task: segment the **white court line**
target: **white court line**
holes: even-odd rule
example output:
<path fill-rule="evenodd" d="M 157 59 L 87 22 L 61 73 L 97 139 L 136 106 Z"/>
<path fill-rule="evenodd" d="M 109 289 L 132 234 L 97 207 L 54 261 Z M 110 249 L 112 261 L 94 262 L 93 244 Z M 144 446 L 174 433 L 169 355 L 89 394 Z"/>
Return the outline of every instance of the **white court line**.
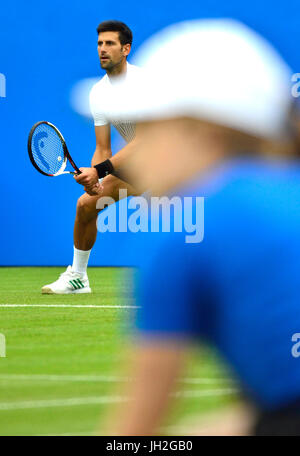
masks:
<path fill-rule="evenodd" d="M 47 408 L 64 407 L 75 406 L 92 405 L 116 403 L 128 401 L 128 398 L 119 396 L 95 396 L 97 397 L 74 398 L 70 398 L 50 400 L 38 400 L 0 403 L 0 411 L 19 410 L 26 409 Z M 225 388 L 223 389 L 216 389 L 200 391 L 185 391 L 172 394 L 173 397 L 188 398 L 195 398 L 215 396 L 229 395 L 236 394 L 237 390 L 233 388 Z"/>
<path fill-rule="evenodd" d="M 56 308 L 105 308 L 114 309 L 112 308 L 121 309 L 135 309 L 140 307 L 138 306 L 116 305 L 76 305 L 54 304 L 56 305 L 50 304 L 0 304 L 0 308 L 15 308 L 19 307 L 23 308 L 32 307 Z"/>
<path fill-rule="evenodd" d="M 133 380 L 132 378 L 119 376 L 86 375 L 68 375 L 36 374 L 0 374 L 0 381 L 20 381 L 65 382 L 96 382 L 109 383 L 128 382 Z M 222 382 L 223 383 L 227 383 L 234 384 L 230 379 L 220 378 L 199 378 L 195 377 L 193 378 L 185 378 L 179 379 L 179 382 L 187 384 L 205 384 L 209 385 Z"/>

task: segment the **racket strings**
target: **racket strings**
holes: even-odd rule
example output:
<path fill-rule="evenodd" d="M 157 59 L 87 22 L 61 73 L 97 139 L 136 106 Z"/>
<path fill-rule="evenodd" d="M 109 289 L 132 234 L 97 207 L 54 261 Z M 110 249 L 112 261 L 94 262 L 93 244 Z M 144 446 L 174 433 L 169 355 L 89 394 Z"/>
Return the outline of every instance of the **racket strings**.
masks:
<path fill-rule="evenodd" d="M 31 147 L 33 158 L 38 167 L 44 172 L 51 175 L 55 174 L 60 171 L 65 167 L 65 162 L 64 151 L 61 139 L 55 130 L 49 124 L 41 124 L 36 127 L 31 140 Z"/>

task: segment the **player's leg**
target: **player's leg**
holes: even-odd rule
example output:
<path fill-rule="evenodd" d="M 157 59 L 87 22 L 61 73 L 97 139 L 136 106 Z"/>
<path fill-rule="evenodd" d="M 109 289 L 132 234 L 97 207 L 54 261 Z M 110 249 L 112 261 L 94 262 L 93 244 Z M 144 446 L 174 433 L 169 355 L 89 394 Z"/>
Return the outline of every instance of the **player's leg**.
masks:
<path fill-rule="evenodd" d="M 103 191 L 100 196 L 91 196 L 86 193 L 84 194 L 78 199 L 74 229 L 74 245 L 76 249 L 83 251 L 90 251 L 95 243 L 97 232 L 96 221 L 99 210 L 96 209 L 96 205 L 99 198 L 100 197 L 110 196 L 114 201 L 119 201 L 119 190 L 126 189 L 128 196 L 137 194 L 136 193 L 133 187 L 121 180 L 109 174 L 103 181 Z"/>
<path fill-rule="evenodd" d="M 127 196 L 136 195 L 135 189 L 128 184 L 109 174 L 103 181 L 103 190 L 101 195 L 91 196 L 85 193 L 78 199 L 76 211 L 76 215 L 74 227 L 74 250 L 73 263 L 60 277 L 57 281 L 43 287 L 42 294 L 56 294 L 87 293 L 91 292 L 87 275 L 87 266 L 91 250 L 96 240 L 97 234 L 97 229 L 96 222 L 99 211 L 96 206 L 99 198 L 107 196 L 111 197 L 114 201 L 118 201 L 120 197 L 119 190 L 126 189 Z"/>

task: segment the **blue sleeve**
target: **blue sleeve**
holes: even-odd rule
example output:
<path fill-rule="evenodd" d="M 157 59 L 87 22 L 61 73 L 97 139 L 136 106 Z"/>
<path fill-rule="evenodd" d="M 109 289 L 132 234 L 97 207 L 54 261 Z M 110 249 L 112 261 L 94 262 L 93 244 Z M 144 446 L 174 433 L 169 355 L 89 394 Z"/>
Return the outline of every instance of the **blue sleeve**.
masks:
<path fill-rule="evenodd" d="M 200 266 L 203 261 L 195 261 L 195 257 L 201 256 L 201 245 L 185 244 L 181 236 L 173 234 L 162 242 L 151 244 L 151 253 L 144 257 L 136 276 L 136 288 L 137 302 L 140 307 L 137 313 L 136 325 L 138 330 L 143 336 L 160 337 L 172 336 L 190 338 L 198 337 L 205 333 L 208 325 L 207 305 L 209 300 L 206 289 L 206 273 L 205 268 Z"/>

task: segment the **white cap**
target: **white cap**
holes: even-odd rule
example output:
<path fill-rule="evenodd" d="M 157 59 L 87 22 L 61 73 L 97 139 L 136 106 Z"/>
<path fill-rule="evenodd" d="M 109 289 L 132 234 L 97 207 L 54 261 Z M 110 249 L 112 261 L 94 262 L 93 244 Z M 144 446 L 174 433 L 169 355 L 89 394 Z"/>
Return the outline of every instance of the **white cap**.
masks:
<path fill-rule="evenodd" d="M 233 128 L 257 136 L 269 138 L 279 138 L 285 135 L 288 116 L 292 99 L 290 90 L 291 70 L 272 46 L 258 34 L 239 22 L 227 19 L 187 21 L 170 26 L 150 38 L 137 52 L 135 63 L 144 68 L 143 76 L 138 84 L 120 84 L 116 89 L 115 96 L 110 101 L 109 114 L 112 119 L 137 121 L 184 116 L 195 117 Z"/>

